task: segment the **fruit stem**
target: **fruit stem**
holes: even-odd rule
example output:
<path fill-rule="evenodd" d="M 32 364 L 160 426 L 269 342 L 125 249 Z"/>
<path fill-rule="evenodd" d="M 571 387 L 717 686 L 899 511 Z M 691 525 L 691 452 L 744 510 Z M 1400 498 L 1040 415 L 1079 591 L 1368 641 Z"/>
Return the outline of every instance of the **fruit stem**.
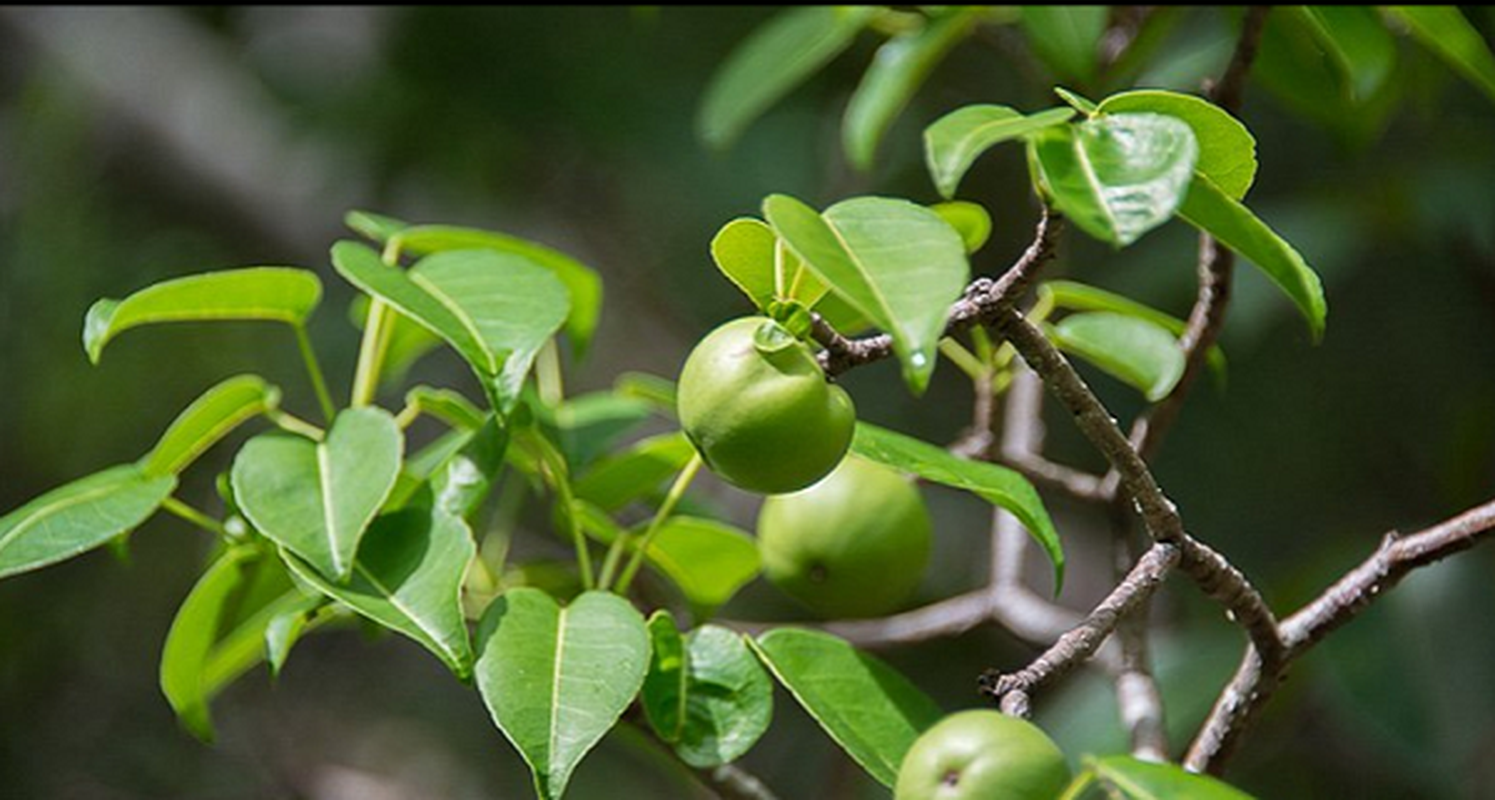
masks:
<path fill-rule="evenodd" d="M 704 463 L 699 453 L 696 453 L 679 473 L 645 532 L 636 546 L 633 554 L 613 590 L 620 595 L 625 595 L 643 560 L 644 555 L 663 524 L 691 484 Z"/>

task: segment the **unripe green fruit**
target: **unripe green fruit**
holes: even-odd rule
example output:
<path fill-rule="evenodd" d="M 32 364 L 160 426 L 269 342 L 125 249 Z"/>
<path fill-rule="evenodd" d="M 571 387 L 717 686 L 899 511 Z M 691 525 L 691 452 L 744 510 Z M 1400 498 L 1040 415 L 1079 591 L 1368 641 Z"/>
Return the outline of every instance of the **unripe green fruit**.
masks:
<path fill-rule="evenodd" d="M 849 396 L 841 387 L 829 384 L 809 348 L 766 317 L 748 317 L 730 321 L 708 334 L 689 355 L 680 375 L 676 402 L 682 427 L 713 472 L 741 488 L 767 494 L 795 491 L 816 482 L 836 467 L 849 447 L 855 424 L 855 409 Z M 755 343 L 755 335 L 763 325 L 771 326 Z"/>
<path fill-rule="evenodd" d="M 971 710 L 950 715 L 922 734 L 904 757 L 896 784 L 894 800 L 1055 800 L 1070 782 L 1070 772 L 1063 754 L 1042 730 L 1027 721 L 991 710 Z"/>
<path fill-rule="evenodd" d="M 764 572 L 771 582 L 824 618 L 878 616 L 897 609 L 918 588 L 931 553 L 931 522 L 919 491 L 907 478 L 889 467 L 851 455 L 826 478 L 803 491 L 766 498 L 759 513 L 757 531 Z"/>

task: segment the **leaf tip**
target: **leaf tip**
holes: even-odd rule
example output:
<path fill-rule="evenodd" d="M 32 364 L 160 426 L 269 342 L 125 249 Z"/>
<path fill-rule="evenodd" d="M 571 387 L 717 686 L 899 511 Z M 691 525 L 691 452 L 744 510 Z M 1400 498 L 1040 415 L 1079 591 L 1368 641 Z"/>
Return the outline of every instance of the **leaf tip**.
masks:
<path fill-rule="evenodd" d="M 114 315 L 120 303 L 116 300 L 105 298 L 97 301 L 88 309 L 85 318 L 82 341 L 91 364 L 96 365 L 100 362 L 102 350 L 111 337 L 111 327 Z"/>

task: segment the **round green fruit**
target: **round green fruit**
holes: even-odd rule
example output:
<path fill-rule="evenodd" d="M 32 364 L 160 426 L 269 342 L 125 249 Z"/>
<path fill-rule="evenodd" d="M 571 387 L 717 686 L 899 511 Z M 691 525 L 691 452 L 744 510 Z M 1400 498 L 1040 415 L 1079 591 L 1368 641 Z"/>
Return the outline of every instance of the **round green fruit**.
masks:
<path fill-rule="evenodd" d="M 931 552 L 931 522 L 920 493 L 910 480 L 891 468 L 851 455 L 827 477 L 803 491 L 766 498 L 759 513 L 757 531 L 764 572 L 771 582 L 821 616 L 832 618 L 878 616 L 897 609 L 919 586 Z"/>
<path fill-rule="evenodd" d="M 1042 730 L 1027 721 L 990 710 L 973 710 L 951 714 L 917 738 L 903 760 L 895 787 L 895 800 L 1053 800 L 1067 787 L 1071 777 L 1064 755 Z"/>
<path fill-rule="evenodd" d="M 828 383 L 811 350 L 774 322 L 761 316 L 731 320 L 708 334 L 688 356 L 678 382 L 677 407 L 682 428 L 713 472 L 743 489 L 768 494 L 790 492 L 812 484 L 833 470 L 849 448 L 855 424 L 855 408 L 843 388 Z"/>

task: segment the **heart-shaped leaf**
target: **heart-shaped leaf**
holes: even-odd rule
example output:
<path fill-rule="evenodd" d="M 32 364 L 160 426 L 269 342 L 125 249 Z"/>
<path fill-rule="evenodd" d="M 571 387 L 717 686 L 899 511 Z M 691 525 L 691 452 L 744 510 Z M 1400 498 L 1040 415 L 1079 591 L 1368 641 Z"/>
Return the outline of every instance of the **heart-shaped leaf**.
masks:
<path fill-rule="evenodd" d="M 1068 121 L 1076 112 L 1066 108 L 1056 108 L 1026 116 L 1006 106 L 992 105 L 971 105 L 950 112 L 926 128 L 924 135 L 925 156 L 929 172 L 941 195 L 949 199 L 954 195 L 963 177 L 977 158 L 992 147 L 1002 142 L 1016 139 Z"/>
<path fill-rule="evenodd" d="M 354 242 L 340 242 L 332 250 L 333 267 L 352 283 L 449 342 L 477 373 L 497 410 L 506 415 L 518 400 L 520 387 L 539 349 L 561 326 L 570 311 L 567 290 L 551 271 L 519 255 L 491 250 L 457 250 L 440 252 L 423 259 L 407 272 L 387 265 L 368 247 Z"/>
<path fill-rule="evenodd" d="M 1110 96 L 1098 106 L 1097 113 L 1107 114 L 1128 113 L 1153 113 L 1174 117 L 1188 124 L 1194 133 L 1198 146 L 1198 155 L 1194 170 L 1211 180 L 1223 191 L 1237 201 L 1243 198 L 1253 183 L 1257 168 L 1254 138 L 1243 124 L 1223 109 L 1204 99 L 1195 96 L 1160 90 L 1138 90 Z"/>
<path fill-rule="evenodd" d="M 179 415 L 161 438 L 155 448 L 141 460 L 142 468 L 150 475 L 178 474 L 206 450 L 243 422 L 277 407 L 281 391 L 255 375 L 241 375 L 226 380 L 208 390 Z"/>
<path fill-rule="evenodd" d="M 921 733 L 944 715 L 938 705 L 893 668 L 831 634 L 784 627 L 767 633 L 751 644 L 768 669 L 838 745 L 880 783 L 892 788 L 905 753 Z"/>
<path fill-rule="evenodd" d="M 1182 376 L 1185 366 L 1185 358 L 1176 338 L 1164 328 L 1141 318 L 1108 312 L 1091 312 L 1068 315 L 1052 329 L 1052 337 L 1060 348 L 1084 359 L 1140 391 L 1151 401 L 1156 402 L 1169 394 Z"/>
<path fill-rule="evenodd" d="M 396 483 L 403 451 L 403 438 L 392 416 L 375 406 L 345 410 L 336 417 L 325 441 L 318 443 L 296 436 L 265 435 L 249 440 L 236 458 L 230 475 L 234 494 L 246 517 L 261 533 L 307 561 L 320 573 L 342 583 L 350 577 L 359 541 Z"/>
<path fill-rule="evenodd" d="M 745 754 L 767 730 L 772 717 L 773 683 L 741 634 L 713 625 L 701 626 L 682 638 L 668 612 L 658 612 L 648 620 L 654 649 L 650 672 L 644 685 L 642 700 L 650 724 L 675 750 L 682 760 L 695 768 L 710 768 L 733 761 Z"/>
<path fill-rule="evenodd" d="M 345 584 L 334 583 L 294 556 L 287 557 L 288 566 L 303 580 L 375 622 L 410 637 L 439 657 L 461 679 L 471 674 L 472 655 L 460 599 L 462 581 L 476 550 L 470 531 L 462 519 L 439 508 L 410 508 L 381 516 L 372 524 L 359 549 L 350 580 Z"/>
<path fill-rule="evenodd" d="M 133 529 L 155 512 L 177 486 L 175 475 L 152 476 L 134 464 L 113 467 L 54 489 L 0 518 L 0 578 L 46 566 L 93 549 Z"/>
<path fill-rule="evenodd" d="M 1173 217 L 1188 190 L 1198 156 L 1198 145 L 1190 125 L 1179 119 L 1154 113 L 1120 113 L 1101 116 L 1073 125 L 1047 129 L 1030 140 L 1030 162 L 1037 171 L 1036 177 L 1059 210 L 1090 235 L 1121 248 Z"/>
<path fill-rule="evenodd" d="M 321 299 L 322 287 L 315 274 L 305 270 L 281 267 L 252 267 L 195 275 L 164 281 L 138 291 L 122 300 L 101 299 L 90 308 L 85 319 L 83 342 L 91 362 L 97 363 L 106 344 L 123 331 L 146 324 L 222 320 L 263 320 L 302 325 Z"/>
<path fill-rule="evenodd" d="M 970 273 L 962 236 L 935 212 L 904 200 L 874 197 L 855 198 L 834 204 L 821 215 L 793 197 L 773 195 L 764 200 L 764 216 L 792 251 L 843 299 L 875 325 L 890 333 L 902 366 L 905 381 L 916 394 L 924 391 L 934 368 L 936 347 L 944 329 L 950 305 L 960 296 Z"/>
<path fill-rule="evenodd" d="M 560 799 L 577 764 L 611 728 L 640 691 L 649 666 L 650 642 L 643 617 L 625 600 L 607 592 L 586 592 L 564 608 L 538 589 L 518 588 L 499 596 L 484 614 L 478 633 L 479 651 L 476 673 L 478 687 L 496 725 L 521 754 L 532 771 L 540 800 Z"/>
<path fill-rule="evenodd" d="M 1057 532 L 1036 490 L 1028 480 L 1019 473 L 999 465 L 960 458 L 939 447 L 868 423 L 858 422 L 850 452 L 930 481 L 971 492 L 1012 513 L 1020 521 L 1048 555 L 1054 565 L 1056 590 L 1063 584 L 1064 556 Z"/>

